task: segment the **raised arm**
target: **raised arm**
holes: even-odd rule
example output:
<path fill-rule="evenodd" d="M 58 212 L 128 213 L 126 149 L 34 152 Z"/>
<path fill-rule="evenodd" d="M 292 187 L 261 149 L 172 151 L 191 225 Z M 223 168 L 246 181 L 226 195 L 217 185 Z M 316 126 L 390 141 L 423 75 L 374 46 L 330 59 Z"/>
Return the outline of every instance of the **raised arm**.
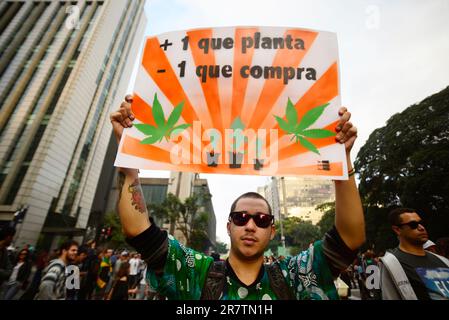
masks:
<path fill-rule="evenodd" d="M 138 235 L 150 227 L 150 223 L 145 201 L 142 191 L 138 175 L 138 170 L 126 168 L 119 168 L 118 177 L 118 186 L 119 194 L 117 207 L 123 230 L 126 236 L 131 238 Z M 124 128 L 131 128 L 134 117 L 131 109 L 132 97 L 128 95 L 122 103 L 120 109 L 110 115 L 110 118 L 117 141 L 119 144 Z"/>
<path fill-rule="evenodd" d="M 354 250 L 361 246 L 365 240 L 365 226 L 362 206 L 354 175 L 345 180 L 335 181 L 336 199 L 336 209 L 335 226 L 342 239 L 349 248 Z M 337 127 L 337 141 L 345 144 L 346 153 L 346 157 L 348 165 L 348 171 L 351 172 L 353 168 L 350 156 L 350 152 L 357 136 L 357 130 L 349 120 L 351 115 L 344 106 L 339 112 L 341 116 L 341 120 Z"/>

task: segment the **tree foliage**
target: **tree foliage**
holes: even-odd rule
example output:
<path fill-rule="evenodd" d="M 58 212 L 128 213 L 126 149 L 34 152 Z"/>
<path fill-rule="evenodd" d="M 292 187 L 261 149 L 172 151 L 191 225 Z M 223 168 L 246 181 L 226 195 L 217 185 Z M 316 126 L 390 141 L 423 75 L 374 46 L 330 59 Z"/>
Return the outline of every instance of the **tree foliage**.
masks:
<path fill-rule="evenodd" d="M 216 251 L 220 254 L 224 254 L 228 253 L 228 248 L 226 243 L 218 241 L 216 241 Z"/>
<path fill-rule="evenodd" d="M 171 193 L 169 193 L 164 201 L 160 204 L 148 204 L 148 212 L 160 223 L 169 223 L 169 233 L 173 235 L 176 229 L 182 232 L 186 240 L 186 245 L 196 250 L 203 251 L 207 248 L 210 243 L 210 240 L 207 233 L 208 225 L 208 213 L 203 211 L 201 207 L 202 203 L 210 199 L 210 195 L 202 193 L 192 195 L 183 201 Z"/>
<path fill-rule="evenodd" d="M 290 248 L 290 254 L 298 254 L 299 252 L 307 249 L 311 243 L 321 238 L 320 230 L 318 226 L 314 225 L 309 221 L 304 221 L 297 217 L 289 217 L 283 220 L 283 228 L 285 240 L 286 247 Z M 281 242 L 280 227 L 279 222 L 276 222 L 276 227 L 277 233 L 275 238 L 270 242 L 269 249 L 274 252 L 277 252 L 277 247 L 281 246 Z"/>
<path fill-rule="evenodd" d="M 105 216 L 104 220 L 104 224 L 110 227 L 111 227 L 111 237 L 107 242 L 107 246 L 111 248 L 127 248 L 129 247 L 125 239 L 124 232 L 123 234 L 119 216 L 116 212 L 112 211 L 113 212 L 108 212 Z"/>
<path fill-rule="evenodd" d="M 316 211 L 317 210 L 324 212 L 324 213 L 317 225 L 320 229 L 321 237 L 322 238 L 327 231 L 328 231 L 334 226 L 335 222 L 335 202 L 330 202 L 322 204 L 321 204 L 316 207 Z"/>
<path fill-rule="evenodd" d="M 385 126 L 374 131 L 360 151 L 355 162 L 355 167 L 360 179 L 359 189 L 363 200 L 368 212 L 376 212 L 376 208 L 383 208 L 387 209 L 392 206 L 402 206 L 415 208 L 427 222 L 431 236 L 438 237 L 449 234 L 449 87 L 429 97 L 422 101 L 391 117 Z M 385 219 L 385 213 L 379 214 L 373 222 L 379 227 L 385 222 L 376 219 Z M 367 228 L 373 228 L 367 222 Z"/>

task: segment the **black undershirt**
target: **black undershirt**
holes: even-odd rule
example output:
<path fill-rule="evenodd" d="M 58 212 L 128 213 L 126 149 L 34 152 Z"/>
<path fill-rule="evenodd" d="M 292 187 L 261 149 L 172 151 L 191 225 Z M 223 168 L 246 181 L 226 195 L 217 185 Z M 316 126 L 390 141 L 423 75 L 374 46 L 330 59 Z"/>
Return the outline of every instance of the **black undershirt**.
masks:
<path fill-rule="evenodd" d="M 429 253 L 425 252 L 426 256 L 419 256 L 407 253 L 403 251 L 396 247 L 391 253 L 399 260 L 416 295 L 419 300 L 431 300 L 427 288 L 416 271 L 416 268 L 427 268 L 431 269 L 438 268 L 443 268 L 448 267 L 440 259 Z"/>

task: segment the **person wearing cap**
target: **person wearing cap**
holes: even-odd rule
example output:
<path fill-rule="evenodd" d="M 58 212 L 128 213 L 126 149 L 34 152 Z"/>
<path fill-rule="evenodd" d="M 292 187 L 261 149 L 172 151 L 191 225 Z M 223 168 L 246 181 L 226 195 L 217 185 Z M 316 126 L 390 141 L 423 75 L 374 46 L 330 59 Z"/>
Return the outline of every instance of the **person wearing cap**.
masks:
<path fill-rule="evenodd" d="M 116 262 L 113 269 L 111 279 L 115 279 L 117 274 L 120 269 L 120 265 L 124 262 L 128 262 L 129 257 L 129 253 L 125 250 L 123 251 L 122 251 L 119 258 Z"/>
<path fill-rule="evenodd" d="M 424 243 L 423 248 L 424 250 L 429 251 L 433 253 L 437 254 L 437 247 L 435 243 L 430 240 L 429 240 Z"/>

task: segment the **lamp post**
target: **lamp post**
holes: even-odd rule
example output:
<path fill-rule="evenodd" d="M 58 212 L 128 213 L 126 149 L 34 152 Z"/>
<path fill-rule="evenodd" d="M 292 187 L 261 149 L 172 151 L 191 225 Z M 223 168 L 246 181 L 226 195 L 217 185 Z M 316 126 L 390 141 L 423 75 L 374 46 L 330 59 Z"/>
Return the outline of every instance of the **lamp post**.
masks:
<path fill-rule="evenodd" d="M 283 200 L 283 204 L 284 214 L 287 216 L 288 213 L 287 208 L 286 192 L 285 181 L 284 177 L 282 175 L 281 180 L 282 186 Z M 284 249 L 285 247 L 285 238 L 283 234 L 282 225 L 282 219 L 280 214 L 281 237 L 281 239 Z"/>
<path fill-rule="evenodd" d="M 283 230 L 283 224 L 281 211 L 279 206 L 279 222 L 280 226 L 281 242 L 282 246 L 284 249 L 286 248 L 285 243 L 285 238 Z M 279 187 L 277 178 L 274 175 L 272 178 L 273 182 L 272 183 L 272 195 L 273 197 L 273 193 L 276 192 L 277 200 L 279 201 L 280 199 L 278 189 L 279 191 Z M 285 195 L 285 189 L 284 191 L 284 196 L 283 194 L 284 202 L 284 214 L 286 214 Z M 283 176 L 281 179 L 283 180 Z"/>

